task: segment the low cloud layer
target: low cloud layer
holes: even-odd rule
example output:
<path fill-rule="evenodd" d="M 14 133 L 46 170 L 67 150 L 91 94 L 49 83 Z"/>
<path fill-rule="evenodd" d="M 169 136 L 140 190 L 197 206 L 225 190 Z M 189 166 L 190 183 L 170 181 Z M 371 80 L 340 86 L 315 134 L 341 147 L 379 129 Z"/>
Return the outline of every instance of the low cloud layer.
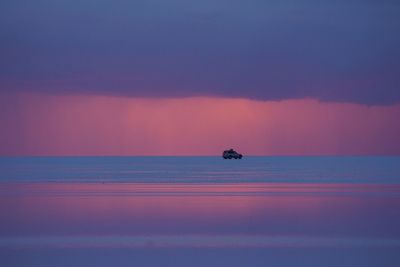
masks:
<path fill-rule="evenodd" d="M 0 91 L 45 91 L 57 94 L 74 93 L 144 97 L 173 97 L 208 96 L 235 97 L 264 100 L 298 99 L 308 97 L 325 101 L 350 102 L 372 105 L 400 103 L 400 21 L 399 16 L 400 4 L 393 1 L 315 1 L 311 0 L 291 1 L 278 1 L 210 0 L 193 2 L 180 0 L 166 1 L 151 0 L 147 1 L 64 1 L 35 1 L 15 0 L 0 3 Z"/>

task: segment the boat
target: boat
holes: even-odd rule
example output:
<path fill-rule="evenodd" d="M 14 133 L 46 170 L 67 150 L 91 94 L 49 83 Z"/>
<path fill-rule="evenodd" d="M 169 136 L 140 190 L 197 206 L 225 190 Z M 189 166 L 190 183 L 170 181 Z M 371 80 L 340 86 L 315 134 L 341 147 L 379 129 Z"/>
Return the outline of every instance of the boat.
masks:
<path fill-rule="evenodd" d="M 225 150 L 223 153 L 222 157 L 225 159 L 240 159 L 244 156 L 241 154 L 240 154 L 234 150 L 232 149 L 228 149 L 230 150 Z"/>

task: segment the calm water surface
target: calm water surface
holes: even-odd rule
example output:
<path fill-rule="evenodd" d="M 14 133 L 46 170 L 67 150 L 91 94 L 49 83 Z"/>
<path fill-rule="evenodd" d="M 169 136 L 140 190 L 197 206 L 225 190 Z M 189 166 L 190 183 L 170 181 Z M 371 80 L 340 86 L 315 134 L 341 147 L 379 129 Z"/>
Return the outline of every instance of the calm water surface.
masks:
<path fill-rule="evenodd" d="M 217 157 L 62 157 L 58 158 L 0 158 L 0 266 L 400 266 L 400 157 L 248 157 L 242 160 L 223 160 Z"/>

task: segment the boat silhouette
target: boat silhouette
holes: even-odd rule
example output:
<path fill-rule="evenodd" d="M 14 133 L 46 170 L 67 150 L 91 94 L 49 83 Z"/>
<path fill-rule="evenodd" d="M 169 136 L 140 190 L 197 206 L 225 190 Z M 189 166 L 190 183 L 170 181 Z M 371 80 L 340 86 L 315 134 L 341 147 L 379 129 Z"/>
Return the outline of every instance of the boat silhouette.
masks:
<path fill-rule="evenodd" d="M 241 154 L 240 154 L 234 150 L 232 149 L 228 149 L 230 150 L 225 150 L 223 153 L 222 157 L 225 159 L 240 159 L 244 156 Z"/>

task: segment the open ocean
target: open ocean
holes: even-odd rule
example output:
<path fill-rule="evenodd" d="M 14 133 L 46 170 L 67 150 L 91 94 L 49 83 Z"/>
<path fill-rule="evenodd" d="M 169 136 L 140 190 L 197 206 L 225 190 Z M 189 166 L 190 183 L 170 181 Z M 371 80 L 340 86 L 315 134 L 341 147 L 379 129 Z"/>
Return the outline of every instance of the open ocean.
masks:
<path fill-rule="evenodd" d="M 241 160 L 224 160 L 220 157 L 1 157 L 0 162 L 0 267 L 59 266 L 276 266 L 345 266 L 400 266 L 400 157 L 246 157 Z"/>

